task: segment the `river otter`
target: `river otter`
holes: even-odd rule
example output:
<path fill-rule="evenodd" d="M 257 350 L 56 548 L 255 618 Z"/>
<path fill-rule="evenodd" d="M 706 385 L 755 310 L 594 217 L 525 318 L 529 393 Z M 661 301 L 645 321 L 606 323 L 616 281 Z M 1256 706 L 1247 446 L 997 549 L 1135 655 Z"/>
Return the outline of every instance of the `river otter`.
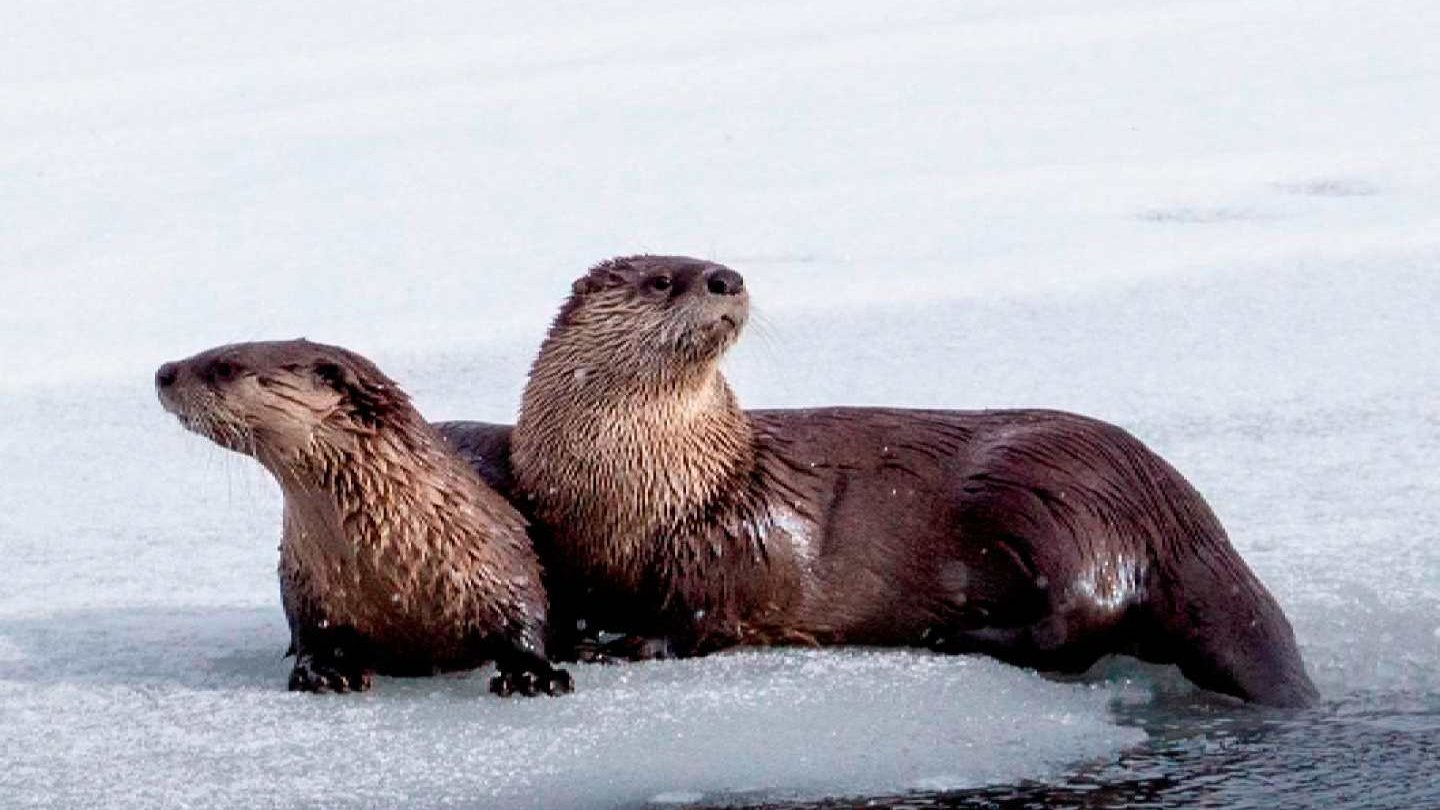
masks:
<path fill-rule="evenodd" d="M 1124 430 L 1084 416 L 1044 410 L 960 411 L 866 408 L 742 411 L 717 365 L 747 322 L 748 298 L 741 275 L 721 265 L 684 257 L 641 256 L 605 261 L 575 283 L 534 363 L 513 437 L 501 426 L 454 423 L 441 427 L 446 436 L 543 524 L 551 535 L 547 563 L 559 569 L 554 597 L 584 602 L 555 610 L 613 631 L 663 637 L 676 655 L 700 654 L 731 645 L 768 643 L 912 645 L 950 652 L 979 652 L 1044 671 L 1078 672 L 1110 652 L 1174 664 L 1198 686 L 1273 706 L 1302 706 L 1316 699 L 1286 617 L 1233 548 L 1212 511 L 1180 474 Z"/>
<path fill-rule="evenodd" d="M 407 395 L 367 359 L 341 348 L 299 340 L 222 346 L 160 367 L 155 380 L 162 404 L 189 429 L 260 462 L 279 481 L 284 497 L 284 528 L 279 569 L 283 604 L 292 632 L 291 652 L 297 657 L 288 683 L 291 690 L 316 692 L 365 690 L 373 673 L 410 676 L 475 667 L 493 659 L 499 672 L 489 686 L 497 694 L 569 692 L 571 676 L 546 662 L 544 636 L 547 606 L 539 564 L 527 537 L 525 520 L 456 456 L 412 406 Z"/>

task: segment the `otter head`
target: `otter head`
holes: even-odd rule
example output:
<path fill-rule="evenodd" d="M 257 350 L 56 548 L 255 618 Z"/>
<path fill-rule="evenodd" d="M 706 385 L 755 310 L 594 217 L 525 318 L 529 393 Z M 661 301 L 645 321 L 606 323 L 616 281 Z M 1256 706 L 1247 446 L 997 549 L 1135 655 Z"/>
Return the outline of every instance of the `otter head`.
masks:
<path fill-rule="evenodd" d="M 595 368 L 579 369 L 615 378 L 653 379 L 712 367 L 737 339 L 748 317 L 749 301 L 742 275 L 724 265 L 686 257 L 645 255 L 613 259 L 600 264 L 572 284 L 572 294 L 560 312 L 547 343 L 582 364 L 593 364 Z"/>
<path fill-rule="evenodd" d="M 188 428 L 229 449 L 254 457 L 272 469 L 296 469 L 309 457 L 323 450 L 346 449 L 387 422 L 405 422 L 413 411 L 404 392 L 371 362 L 345 349 L 303 340 L 233 344 L 212 349 L 183 360 L 163 364 L 154 379 L 162 405 Z"/>
<path fill-rule="evenodd" d="M 604 545 L 611 540 L 627 549 L 610 556 L 639 560 L 639 548 L 715 502 L 728 483 L 752 464 L 755 444 L 751 427 L 719 369 L 719 360 L 738 337 L 748 316 L 748 297 L 741 274 L 721 265 L 687 257 L 641 256 L 605 261 L 576 281 L 532 367 L 512 439 L 511 459 L 521 490 L 529 494 L 541 519 L 570 527 Z"/>

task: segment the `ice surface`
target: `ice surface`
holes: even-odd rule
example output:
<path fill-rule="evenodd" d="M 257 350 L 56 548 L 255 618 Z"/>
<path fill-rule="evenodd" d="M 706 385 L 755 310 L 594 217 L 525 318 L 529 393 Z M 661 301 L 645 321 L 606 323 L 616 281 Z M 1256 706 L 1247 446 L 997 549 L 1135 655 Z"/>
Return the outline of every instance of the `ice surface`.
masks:
<path fill-rule="evenodd" d="M 604 807 L 762 796 L 942 789 L 1044 775 L 1138 742 L 1108 704 L 1148 700 L 1152 675 L 1064 685 L 986 660 L 878 652 L 776 652 L 622 668 L 580 667 L 574 697 L 508 702 L 484 695 L 484 676 L 381 682 L 369 695 L 319 699 L 284 693 L 284 629 L 274 572 L 279 494 L 256 466 L 184 433 L 157 406 L 147 380 L 157 364 L 219 342 L 308 335 L 369 353 L 435 418 L 512 419 L 525 368 L 570 278 L 600 257 L 644 250 L 718 257 L 744 272 L 760 312 L 729 366 L 738 393 L 750 407 L 843 403 L 962 407 L 1040 405 L 1084 411 L 1126 426 L 1178 465 L 1213 502 L 1238 546 L 1288 610 L 1328 708 L 1339 717 L 1366 717 L 1369 706 L 1421 708 L 1365 722 L 1426 724 L 1440 704 L 1440 394 L 1440 272 L 1440 60 L 1437 3 L 995 0 L 961 3 L 740 2 L 683 9 L 648 0 L 621 4 L 508 4 L 252 3 L 16 4 L 0 31 L 0 464 L 0 803 L 7 807 Z"/>
<path fill-rule="evenodd" d="M 1117 726 L 1108 718 L 1106 687 L 1056 683 L 988 660 L 878 651 L 745 653 L 696 661 L 577 669 L 578 694 L 559 699 L 503 700 L 486 694 L 486 675 L 381 681 L 370 695 L 320 698 L 285 693 L 287 638 L 274 575 L 280 506 L 274 486 L 246 459 L 224 454 L 171 423 L 143 380 L 134 386 L 51 389 L 6 397 L 0 411 L 9 462 L 24 470 L 3 494 L 7 552 L 16 560 L 0 598 L 0 762 L 0 789 L 14 806 L 370 807 L 405 801 L 423 806 L 520 807 L 602 807 L 699 793 L 700 798 L 868 793 L 941 784 L 959 788 L 1023 775 L 1042 776 L 1077 758 L 1099 756 L 1144 738 L 1141 731 Z"/>
<path fill-rule="evenodd" d="M 504 700 L 486 695 L 484 677 L 383 681 L 365 696 L 315 698 L 283 692 L 284 669 L 273 642 L 280 629 L 270 611 L 218 608 L 192 611 L 115 611 L 61 616 L 73 630 L 55 630 L 55 621 L 7 622 L 4 630 L 28 646 L 43 647 L 30 666 L 7 665 L 5 705 L 18 719 L 3 745 L 9 785 L 27 806 L 51 791 L 58 805 L 256 807 L 464 806 L 469 807 L 600 807 L 683 794 L 867 793 L 940 781 L 961 787 L 1021 774 L 1040 775 L 1078 755 L 1099 755 L 1144 735 L 1106 722 L 1103 691 L 1083 691 L 1016 674 L 991 661 L 871 652 L 736 654 L 705 661 L 581 668 L 579 693 L 563 700 Z M 1023 749 L 1023 763 L 1006 761 Z M 93 660 L 80 668 L 65 659 Z"/>

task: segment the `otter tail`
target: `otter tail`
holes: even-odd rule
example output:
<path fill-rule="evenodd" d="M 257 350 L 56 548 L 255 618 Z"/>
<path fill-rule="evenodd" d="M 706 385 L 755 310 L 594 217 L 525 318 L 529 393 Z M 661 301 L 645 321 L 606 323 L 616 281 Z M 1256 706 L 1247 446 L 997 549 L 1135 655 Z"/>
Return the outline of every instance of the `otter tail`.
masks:
<path fill-rule="evenodd" d="M 1277 602 L 1232 546 L 1220 522 L 1200 495 L 1180 474 L 1158 457 L 1146 450 L 1147 464 L 1140 465 L 1155 500 L 1146 505 L 1158 514 L 1153 558 L 1159 567 L 1150 579 L 1150 592 L 1140 613 L 1153 632 L 1142 644 L 1142 658 L 1176 663 L 1185 676 L 1201 687 L 1269 706 L 1302 707 L 1314 703 L 1319 696 L 1304 668 L 1292 627 Z"/>
<path fill-rule="evenodd" d="M 1057 412 L 1005 414 L 1004 428 L 975 450 L 960 500 L 961 534 L 973 545 L 988 543 L 1003 554 L 989 554 L 987 571 L 995 570 L 995 560 L 1019 560 L 997 604 L 1023 614 L 1030 603 L 1013 596 L 1027 578 L 1037 582 L 1050 605 L 1009 622 L 1023 631 L 997 641 L 997 656 L 1047 669 L 1081 670 L 1106 652 L 1126 651 L 1152 662 L 1178 665 L 1185 677 L 1204 688 L 1272 706 L 1305 706 L 1318 697 L 1303 665 L 1290 624 L 1275 600 L 1231 545 L 1219 521 L 1198 492 L 1176 470 L 1123 429 L 1095 420 Z"/>
<path fill-rule="evenodd" d="M 1218 553 L 1202 548 L 1173 561 L 1162 585 L 1150 601 L 1150 619 L 1158 632 L 1145 646 L 1143 657 L 1175 662 L 1186 677 L 1203 688 L 1278 707 L 1301 707 L 1313 704 L 1318 694 L 1304 669 L 1291 625 L 1274 599 L 1239 557 L 1228 548 Z"/>

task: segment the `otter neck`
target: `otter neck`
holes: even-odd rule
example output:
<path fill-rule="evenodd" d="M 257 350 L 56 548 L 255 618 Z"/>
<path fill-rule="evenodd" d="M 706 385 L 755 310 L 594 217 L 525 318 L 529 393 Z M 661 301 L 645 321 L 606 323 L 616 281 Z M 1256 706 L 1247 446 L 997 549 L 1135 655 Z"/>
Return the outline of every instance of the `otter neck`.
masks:
<path fill-rule="evenodd" d="M 376 559 L 392 556 L 413 559 L 415 550 L 436 545 L 442 539 L 436 527 L 449 526 L 452 532 L 474 522 L 461 516 L 463 485 L 445 463 L 440 449 L 416 438 L 409 430 L 389 430 L 370 433 L 350 432 L 343 441 L 314 441 L 310 449 L 287 465 L 272 465 L 302 535 L 294 539 L 307 547 L 301 552 L 350 558 L 361 553 Z"/>
<path fill-rule="evenodd" d="M 604 363 L 586 364 L 542 351 L 526 390 L 514 437 L 513 459 L 519 482 L 577 562 L 634 582 L 652 555 L 693 539 L 682 527 L 693 524 L 741 477 L 748 476 L 757 464 L 753 429 L 714 361 L 689 373 L 620 376 L 606 372 Z"/>

